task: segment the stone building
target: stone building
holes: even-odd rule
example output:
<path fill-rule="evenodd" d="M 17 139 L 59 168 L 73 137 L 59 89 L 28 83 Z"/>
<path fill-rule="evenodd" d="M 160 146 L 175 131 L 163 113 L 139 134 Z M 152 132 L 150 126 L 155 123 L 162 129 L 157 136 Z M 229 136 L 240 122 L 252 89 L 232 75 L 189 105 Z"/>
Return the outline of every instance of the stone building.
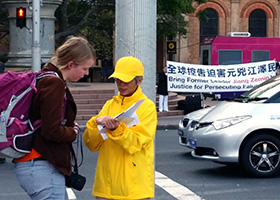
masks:
<path fill-rule="evenodd" d="M 177 44 L 177 53 L 171 57 L 166 54 L 166 45 L 159 43 L 158 48 L 163 48 L 163 55 L 158 55 L 157 64 L 159 69 L 166 61 L 171 59 L 178 62 L 197 64 L 201 64 L 200 57 L 200 45 L 205 37 L 224 36 L 231 32 L 249 32 L 252 37 L 279 37 L 279 20 L 280 0 L 208 0 L 207 3 L 199 5 L 195 4 L 196 12 L 185 17 L 189 22 L 188 33 L 186 38 L 182 37 L 174 38 Z M 208 21 L 200 21 L 198 15 L 199 11 L 207 10 Z"/>

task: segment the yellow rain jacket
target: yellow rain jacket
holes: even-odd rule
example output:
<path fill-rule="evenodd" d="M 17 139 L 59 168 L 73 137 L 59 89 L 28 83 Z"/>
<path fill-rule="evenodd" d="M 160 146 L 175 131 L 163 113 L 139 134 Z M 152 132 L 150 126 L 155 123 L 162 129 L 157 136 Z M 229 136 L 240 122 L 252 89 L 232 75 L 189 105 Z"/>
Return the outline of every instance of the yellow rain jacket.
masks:
<path fill-rule="evenodd" d="M 87 122 L 87 126 L 83 138 L 85 145 L 92 151 L 99 151 L 99 155 L 95 175 L 93 190 L 92 194 L 99 197 L 113 199 L 137 199 L 150 198 L 154 197 L 154 139 L 157 123 L 157 114 L 155 104 L 144 95 L 140 87 L 139 86 L 135 93 L 129 97 L 124 97 L 119 94 L 108 101 L 107 101 L 98 115 L 93 117 Z M 112 131 L 108 129 L 107 134 L 108 138 L 104 140 L 98 131 L 97 124 L 95 119 L 101 116 L 109 116 L 113 117 L 126 110 L 140 99 L 145 99 L 136 111 L 136 113 L 140 121 L 139 123 L 129 128 L 121 121 L 119 127 Z"/>

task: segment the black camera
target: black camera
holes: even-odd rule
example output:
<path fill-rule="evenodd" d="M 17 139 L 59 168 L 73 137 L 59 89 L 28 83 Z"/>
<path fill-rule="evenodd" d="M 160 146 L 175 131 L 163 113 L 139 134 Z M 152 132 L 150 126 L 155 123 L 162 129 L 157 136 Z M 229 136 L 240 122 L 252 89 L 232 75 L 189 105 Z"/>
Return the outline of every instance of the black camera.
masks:
<path fill-rule="evenodd" d="M 65 185 L 70 188 L 77 189 L 75 190 L 81 191 L 83 188 L 86 182 L 86 177 L 83 176 L 75 172 L 71 172 L 73 173 L 69 176 L 65 176 Z"/>

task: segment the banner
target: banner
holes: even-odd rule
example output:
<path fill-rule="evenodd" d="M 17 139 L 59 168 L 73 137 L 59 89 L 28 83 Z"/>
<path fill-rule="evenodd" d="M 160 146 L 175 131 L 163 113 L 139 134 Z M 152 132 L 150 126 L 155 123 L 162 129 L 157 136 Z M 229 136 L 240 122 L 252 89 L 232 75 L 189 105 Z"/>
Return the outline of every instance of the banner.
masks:
<path fill-rule="evenodd" d="M 276 63 L 273 59 L 272 61 L 266 61 L 232 65 L 203 65 L 189 64 L 170 61 L 167 61 L 168 90 L 168 91 L 179 92 L 203 93 L 204 92 L 236 92 L 247 91 L 251 89 L 255 86 L 275 76 Z"/>

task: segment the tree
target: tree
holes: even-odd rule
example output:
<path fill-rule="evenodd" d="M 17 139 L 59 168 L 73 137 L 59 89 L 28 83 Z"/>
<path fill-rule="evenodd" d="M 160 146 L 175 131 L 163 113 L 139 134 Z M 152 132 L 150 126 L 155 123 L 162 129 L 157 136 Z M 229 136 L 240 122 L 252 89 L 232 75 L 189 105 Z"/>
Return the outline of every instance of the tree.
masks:
<path fill-rule="evenodd" d="M 56 39 L 60 39 L 72 34 L 81 34 L 90 40 L 97 51 L 97 55 L 112 58 L 113 46 L 113 35 L 115 15 L 115 0 L 96 0 L 88 1 L 68 0 L 64 0 L 63 3 L 57 11 L 58 27 L 58 31 L 56 34 Z M 187 32 L 187 28 L 188 22 L 184 20 L 184 15 L 188 15 L 196 10 L 193 6 L 194 1 L 200 4 L 206 2 L 206 0 L 157 0 L 157 38 L 161 39 L 165 36 L 175 37 L 177 35 L 185 35 Z"/>
<path fill-rule="evenodd" d="M 66 38 L 70 35 L 80 35 L 86 37 L 91 43 L 94 47 L 97 53 L 97 58 L 113 58 L 113 38 L 114 22 L 115 0 L 94 0 L 90 1 L 72 0 L 64 0 L 61 6 L 57 10 L 55 14 L 57 19 L 56 28 L 56 35 L 55 37 L 58 45 L 65 41 Z"/>
<path fill-rule="evenodd" d="M 186 35 L 188 22 L 184 20 L 184 15 L 187 15 L 194 12 L 195 8 L 193 7 L 193 3 L 196 2 L 199 4 L 204 3 L 206 3 L 206 0 L 157 0 L 157 17 L 158 15 L 157 24 L 157 38 L 159 39 L 163 39 L 163 37 L 167 36 L 174 37 L 177 35 Z"/>
<path fill-rule="evenodd" d="M 64 42 L 67 37 L 71 35 L 80 35 L 85 37 L 89 40 L 96 50 L 99 58 L 105 57 L 112 58 L 113 54 L 113 35 L 115 20 L 115 0 L 63 0 L 62 5 L 56 10 L 55 15 L 57 19 L 55 30 L 55 34 L 56 44 L 59 45 Z M 161 39 L 165 36 L 185 35 L 187 32 L 187 23 L 184 19 L 184 15 L 190 14 L 195 10 L 193 6 L 193 2 L 201 3 L 205 3 L 207 0 L 157 0 L 157 38 Z M 0 0 L 0 37 L 6 37 L 9 32 L 7 24 L 8 22 L 8 15 L 6 10 L 3 10 L 1 4 L 2 0 Z"/>

